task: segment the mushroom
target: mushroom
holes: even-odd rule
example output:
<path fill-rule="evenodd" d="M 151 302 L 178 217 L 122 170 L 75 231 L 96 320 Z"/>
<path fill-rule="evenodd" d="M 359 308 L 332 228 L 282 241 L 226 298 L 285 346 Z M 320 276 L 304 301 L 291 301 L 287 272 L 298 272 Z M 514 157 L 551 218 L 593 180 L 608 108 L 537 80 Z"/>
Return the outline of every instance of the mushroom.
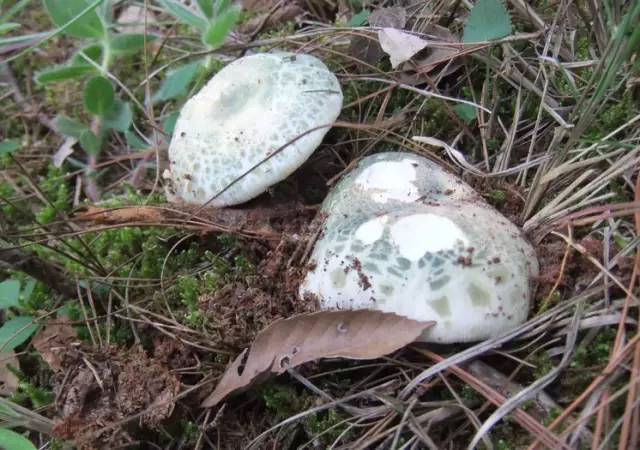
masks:
<path fill-rule="evenodd" d="M 417 341 L 444 343 L 477 341 L 493 337 L 516 327 L 527 319 L 534 281 L 539 269 L 535 252 L 520 230 L 486 202 L 468 185 L 425 158 L 410 153 L 382 153 L 363 159 L 357 168 L 345 176 L 325 199 L 322 209 L 328 216 L 323 225 L 323 234 L 314 247 L 311 258 L 315 268 L 308 273 L 300 288 L 302 298 L 310 294 L 319 299 L 322 309 L 374 309 L 398 314 L 417 320 L 438 322 L 425 331 Z"/>
<path fill-rule="evenodd" d="M 229 64 L 217 73 L 197 94 L 187 101 L 180 113 L 169 148 L 170 169 L 164 173 L 171 181 L 173 191 L 183 201 L 202 205 L 206 203 L 216 206 L 230 206 L 246 202 L 265 192 L 269 187 L 285 179 L 306 161 L 321 142 L 329 129 L 329 125 L 337 119 L 342 108 L 343 94 L 338 79 L 318 58 L 309 55 L 288 53 L 266 53 L 243 57 Z"/>

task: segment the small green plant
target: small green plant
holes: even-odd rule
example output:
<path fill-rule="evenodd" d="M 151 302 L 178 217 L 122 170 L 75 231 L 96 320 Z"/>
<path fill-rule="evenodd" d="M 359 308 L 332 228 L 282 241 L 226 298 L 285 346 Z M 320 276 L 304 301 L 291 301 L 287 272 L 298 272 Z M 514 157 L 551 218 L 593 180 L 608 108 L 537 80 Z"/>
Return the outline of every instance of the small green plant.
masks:
<path fill-rule="evenodd" d="M 160 0 L 166 11 L 182 23 L 193 27 L 197 32 L 208 53 L 205 57 L 180 66 L 175 68 L 169 73 L 153 96 L 153 102 L 157 103 L 179 97 L 185 94 L 194 79 L 198 78 L 192 92 L 201 87 L 207 74 L 214 70 L 214 60 L 210 53 L 221 45 L 228 34 L 240 19 L 242 8 L 230 0 L 199 0 L 195 2 L 198 6 L 197 10 L 188 8 L 176 0 Z"/>
<path fill-rule="evenodd" d="M 511 31 L 511 19 L 508 11 L 501 0 L 478 0 L 472 8 L 464 28 L 462 41 L 467 43 L 471 42 L 488 41 L 498 39 L 507 36 Z"/>
<path fill-rule="evenodd" d="M 6 428 L 0 428 L 0 448 L 15 450 L 36 450 L 37 448 L 31 441 L 22 435 L 10 429 Z"/>
<path fill-rule="evenodd" d="M 8 318 L 0 328 L 0 351 L 5 351 L 14 349 L 22 344 L 30 338 L 39 328 L 39 324 L 34 323 L 38 318 L 28 315 L 21 315 L 20 312 L 21 301 L 27 303 L 35 286 L 35 280 L 30 280 L 22 288 L 22 281 L 18 279 L 9 279 L 0 283 L 0 309 L 5 310 L 6 317 Z"/>
<path fill-rule="evenodd" d="M 40 85 L 80 78 L 88 78 L 84 85 L 83 96 L 84 110 L 94 121 L 89 125 L 61 114 L 54 119 L 54 123 L 61 133 L 78 140 L 83 150 L 92 157 L 96 158 L 110 130 L 125 132 L 129 129 L 133 119 L 133 111 L 130 102 L 121 100 L 116 94 L 112 81 L 108 76 L 110 67 L 116 59 L 133 54 L 141 50 L 146 43 L 154 40 L 157 36 L 151 34 L 135 33 L 115 33 L 113 24 L 112 0 L 92 1 L 86 0 L 42 0 L 43 4 L 52 22 L 68 36 L 77 38 L 80 42 L 76 52 L 66 63 L 49 67 L 35 73 L 35 81 Z"/>
<path fill-rule="evenodd" d="M 123 100 L 116 92 L 115 79 L 110 73 L 111 66 L 117 59 L 134 55 L 159 36 L 152 33 L 116 32 L 113 14 L 113 0 L 41 0 L 49 16 L 62 34 L 79 39 L 79 46 L 68 62 L 43 69 L 35 74 L 35 81 L 40 85 L 81 78 L 86 78 L 83 91 L 84 112 L 91 118 L 91 124 L 59 114 L 53 121 L 60 132 L 77 140 L 82 148 L 90 156 L 88 164 L 76 163 L 93 173 L 93 164 L 111 131 L 124 133 L 127 143 L 138 150 L 152 148 L 151 139 L 140 137 L 130 129 L 134 117 L 132 103 L 136 103 L 136 99 Z M 198 10 L 192 9 L 175 0 L 160 0 L 166 11 L 180 21 L 197 29 L 207 50 L 212 50 L 218 47 L 238 20 L 241 8 L 227 0 L 200 0 L 196 2 Z M 208 56 L 178 67 L 170 72 L 152 98 L 154 104 L 183 96 L 196 76 L 201 75 L 195 88 L 201 85 L 205 77 L 213 68 L 213 56 Z M 163 131 L 171 133 L 177 114 L 171 114 L 164 122 Z"/>

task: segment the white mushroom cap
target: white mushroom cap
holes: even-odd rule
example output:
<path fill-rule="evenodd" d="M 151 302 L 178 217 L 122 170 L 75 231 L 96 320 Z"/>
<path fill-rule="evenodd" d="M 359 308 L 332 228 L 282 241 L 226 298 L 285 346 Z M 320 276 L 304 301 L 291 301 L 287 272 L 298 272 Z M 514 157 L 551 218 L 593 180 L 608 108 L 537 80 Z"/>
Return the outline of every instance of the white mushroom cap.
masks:
<path fill-rule="evenodd" d="M 357 167 L 344 176 L 340 180 L 328 194 L 323 203 L 323 210 L 329 215 L 328 220 L 349 216 L 388 212 L 418 201 L 447 202 L 455 200 L 476 201 L 481 202 L 482 198 L 468 185 L 454 175 L 444 170 L 436 163 L 424 157 L 406 152 L 384 152 L 369 156 L 361 160 Z"/>
<path fill-rule="evenodd" d="M 417 341 L 445 343 L 476 341 L 493 337 L 514 328 L 527 319 L 532 293 L 532 284 L 539 271 L 535 252 L 518 228 L 480 198 L 471 200 L 435 194 L 439 200 L 419 200 L 399 206 L 391 204 L 390 212 L 345 215 L 326 222 L 323 235 L 316 244 L 311 257 L 315 267 L 307 276 L 300 288 L 300 295 L 312 294 L 318 297 L 323 309 L 374 309 L 403 315 L 416 320 L 437 322 L 435 326 L 426 330 Z M 403 173 L 402 166 L 398 166 L 398 173 Z M 394 193 L 396 184 L 388 191 Z"/>
<path fill-rule="evenodd" d="M 341 113 L 343 94 L 337 77 L 318 59 L 309 55 L 295 55 L 288 52 L 247 56 L 232 62 L 215 75 L 197 94 L 186 102 L 177 121 L 169 149 L 170 175 L 173 190 L 183 201 L 200 204 L 206 203 L 255 166 L 260 165 L 208 204 L 219 206 L 228 206 L 243 203 L 263 193 L 271 186 L 287 177 L 303 164 L 320 144 L 330 127 L 321 128 L 305 135 L 262 164 L 260 163 L 288 142 L 313 128 L 334 122 Z"/>

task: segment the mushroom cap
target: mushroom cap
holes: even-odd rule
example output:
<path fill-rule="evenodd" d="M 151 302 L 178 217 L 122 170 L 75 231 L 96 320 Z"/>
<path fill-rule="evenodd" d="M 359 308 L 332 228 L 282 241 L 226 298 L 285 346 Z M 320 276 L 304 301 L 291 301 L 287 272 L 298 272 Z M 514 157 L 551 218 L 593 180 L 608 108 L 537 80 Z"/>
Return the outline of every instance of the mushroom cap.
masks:
<path fill-rule="evenodd" d="M 368 215 L 396 210 L 418 201 L 446 202 L 454 200 L 476 202 L 484 201 L 476 191 L 456 176 L 446 171 L 436 163 L 422 156 L 405 152 L 383 152 L 363 158 L 355 168 L 341 178 L 324 200 L 322 208 L 328 214 L 327 221 L 347 216 Z"/>
<path fill-rule="evenodd" d="M 315 268 L 308 273 L 300 288 L 300 296 L 311 294 L 317 296 L 323 309 L 374 309 L 399 314 L 417 320 L 438 322 L 416 340 L 424 342 L 453 343 L 487 339 L 514 328 L 527 319 L 532 293 L 532 286 L 539 269 L 534 250 L 518 228 L 480 198 L 447 196 L 434 191 L 430 199 L 419 199 L 401 206 L 391 203 L 390 211 L 361 213 L 337 217 L 325 222 L 323 233 L 310 256 Z M 447 180 L 450 175 L 441 170 L 434 179 Z M 419 186 L 429 184 L 425 179 L 414 182 Z M 399 174 L 404 173 L 404 166 L 396 166 Z M 395 183 L 389 192 L 397 192 Z M 346 199 L 349 193 L 344 193 L 340 198 Z"/>
<path fill-rule="evenodd" d="M 338 79 L 319 59 L 309 55 L 295 55 L 291 53 L 266 53 L 243 57 L 225 66 L 194 96 L 186 102 L 180 113 L 169 148 L 170 176 L 173 190 L 182 200 L 190 203 L 205 204 L 247 172 L 248 173 L 208 204 L 218 206 L 228 206 L 243 203 L 261 194 L 274 184 L 285 179 L 307 160 L 328 132 L 329 127 L 320 128 L 305 135 L 270 158 L 263 161 L 278 149 L 310 129 L 334 122 L 342 109 L 343 95 Z"/>

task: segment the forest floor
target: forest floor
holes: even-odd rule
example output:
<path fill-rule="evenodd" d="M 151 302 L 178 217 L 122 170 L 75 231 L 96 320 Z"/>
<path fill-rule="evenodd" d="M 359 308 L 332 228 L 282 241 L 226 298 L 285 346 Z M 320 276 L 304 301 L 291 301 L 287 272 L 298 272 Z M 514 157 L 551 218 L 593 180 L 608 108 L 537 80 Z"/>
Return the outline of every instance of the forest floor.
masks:
<path fill-rule="evenodd" d="M 640 206 L 640 1 L 415 0 L 245 0 L 243 10 L 230 1 L 0 0 L 0 267 L 0 448 L 103 449 L 449 449 L 638 448 L 640 437 L 640 339 L 638 290 Z M 318 234 L 320 204 L 336 181 L 366 155 L 387 151 L 413 152 L 438 162 L 475 188 L 488 203 L 521 228 L 534 247 L 541 267 L 528 320 L 507 336 L 467 345 L 404 345 L 375 359 L 316 358 L 256 383 L 209 408 L 202 407 L 229 367 L 271 323 L 316 312 L 318 304 L 299 297 L 298 288 L 306 274 L 309 249 Z M 170 203 L 162 174 L 169 165 L 167 151 L 180 109 L 217 71 L 238 57 L 277 50 L 313 54 L 337 75 L 345 95 L 341 115 L 312 156 L 292 175 L 248 203 L 225 209 Z M 395 28 L 395 47 L 381 46 L 379 36 Z M 409 42 L 425 44 L 420 51 L 411 50 Z M 399 65 L 390 61 L 407 53 Z"/>

